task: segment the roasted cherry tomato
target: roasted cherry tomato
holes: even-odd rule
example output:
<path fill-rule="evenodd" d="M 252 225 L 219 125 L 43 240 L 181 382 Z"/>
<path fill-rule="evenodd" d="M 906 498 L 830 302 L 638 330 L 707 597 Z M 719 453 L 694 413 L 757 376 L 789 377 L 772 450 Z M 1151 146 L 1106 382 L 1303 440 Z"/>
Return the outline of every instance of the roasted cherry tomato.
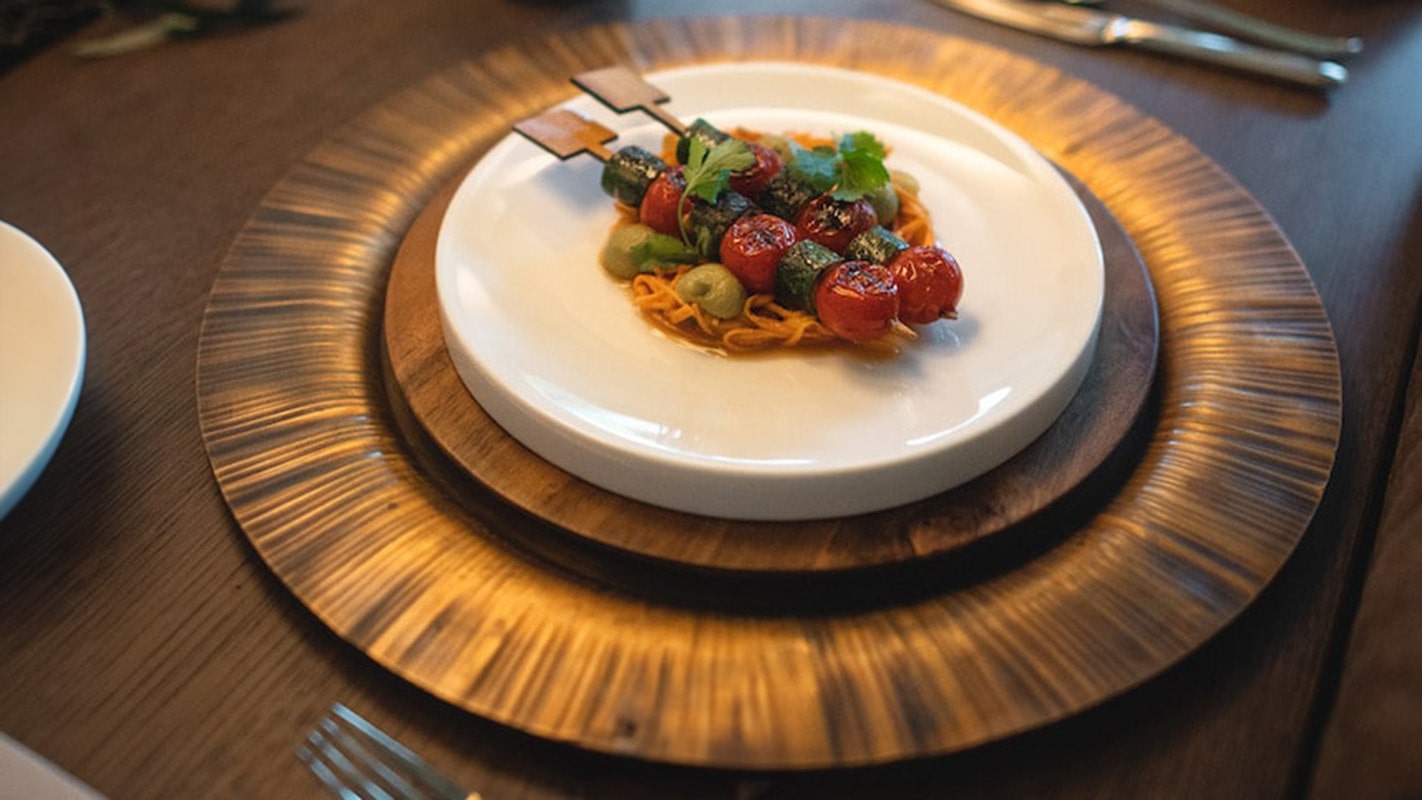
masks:
<path fill-rule="evenodd" d="M 684 166 L 670 166 L 649 185 L 638 211 L 640 222 L 660 233 L 671 235 L 678 235 L 680 228 L 680 202 L 685 189 Z"/>
<path fill-rule="evenodd" d="M 877 224 L 877 217 L 871 204 L 863 198 L 851 201 L 836 200 L 830 194 L 823 194 L 809 202 L 800 212 L 795 222 L 801 233 L 802 238 L 808 238 L 841 254 L 852 239 Z"/>
<path fill-rule="evenodd" d="M 722 264 L 734 274 L 750 293 L 768 293 L 774 291 L 777 264 L 798 238 L 795 228 L 784 220 L 771 214 L 755 213 L 742 216 L 733 223 L 721 241 L 719 254 Z"/>
<path fill-rule="evenodd" d="M 899 294 L 892 275 L 885 266 L 863 261 L 844 261 L 827 268 L 818 281 L 814 295 L 816 315 L 823 324 L 841 338 L 856 342 L 873 339 L 885 333 L 891 328 L 899 310 Z"/>
<path fill-rule="evenodd" d="M 916 246 L 901 251 L 889 261 L 888 267 L 899 290 L 900 302 L 899 316 L 904 322 L 916 324 L 930 323 L 940 318 L 954 316 L 963 290 L 962 274 L 956 259 L 942 248 L 930 246 Z"/>
<path fill-rule="evenodd" d="M 729 177 L 729 184 L 732 189 L 751 198 L 757 197 L 769 181 L 783 168 L 782 160 L 776 151 L 767 146 L 753 142 L 745 142 L 755 159 L 755 164 L 748 168 L 731 173 Z"/>

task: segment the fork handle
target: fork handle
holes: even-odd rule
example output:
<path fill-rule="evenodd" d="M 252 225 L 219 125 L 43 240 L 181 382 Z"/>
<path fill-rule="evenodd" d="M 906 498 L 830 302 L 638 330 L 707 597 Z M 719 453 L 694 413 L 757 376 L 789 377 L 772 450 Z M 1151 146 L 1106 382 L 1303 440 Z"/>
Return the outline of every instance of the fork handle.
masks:
<path fill-rule="evenodd" d="M 1338 85 L 1347 80 L 1347 69 L 1337 62 L 1320 60 L 1306 56 L 1258 47 L 1226 36 L 1168 25 L 1124 19 L 1109 34 L 1109 41 L 1129 44 L 1173 55 L 1194 58 L 1219 65 L 1310 87 L 1325 88 Z"/>

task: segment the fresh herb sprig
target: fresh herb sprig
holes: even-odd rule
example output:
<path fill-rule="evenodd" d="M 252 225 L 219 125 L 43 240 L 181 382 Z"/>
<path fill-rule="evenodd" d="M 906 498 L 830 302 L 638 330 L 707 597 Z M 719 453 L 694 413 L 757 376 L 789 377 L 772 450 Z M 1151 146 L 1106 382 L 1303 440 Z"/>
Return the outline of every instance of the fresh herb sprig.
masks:
<path fill-rule="evenodd" d="M 790 145 L 793 156 L 789 168 L 795 176 L 820 192 L 830 192 L 836 200 L 851 201 L 868 195 L 890 184 L 890 175 L 883 162 L 887 152 L 885 147 L 872 133 L 861 131 L 841 136 L 837 147 L 823 146 L 807 149 L 791 141 Z"/>
<path fill-rule="evenodd" d="M 640 271 L 651 272 L 660 269 L 672 268 L 680 264 L 693 264 L 699 262 L 699 254 L 678 238 L 654 232 L 644 241 L 632 248 L 629 255 Z"/>
<path fill-rule="evenodd" d="M 707 203 L 715 203 L 723 190 L 728 187 L 730 173 L 752 167 L 755 163 L 755 156 L 743 141 L 733 138 L 725 139 L 708 150 L 699 138 L 691 138 L 683 174 L 686 185 L 678 205 L 679 228 L 682 239 L 688 246 L 692 245 L 686 226 L 686 206 L 692 197 L 698 198 Z"/>

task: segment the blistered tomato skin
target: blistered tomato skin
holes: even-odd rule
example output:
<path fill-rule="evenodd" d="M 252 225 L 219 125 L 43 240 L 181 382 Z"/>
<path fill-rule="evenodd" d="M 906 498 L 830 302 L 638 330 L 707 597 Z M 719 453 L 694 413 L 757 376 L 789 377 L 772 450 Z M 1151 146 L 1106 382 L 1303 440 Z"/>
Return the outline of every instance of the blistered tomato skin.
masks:
<path fill-rule="evenodd" d="M 755 158 L 755 163 L 751 167 L 732 173 L 729 177 L 729 184 L 732 189 L 751 198 L 757 197 L 773 177 L 781 171 L 783 163 L 779 155 L 770 147 L 754 142 L 745 142 L 748 148 Z"/>
<path fill-rule="evenodd" d="M 720 250 L 721 263 L 736 276 L 749 293 L 769 293 L 775 290 L 777 264 L 798 238 L 795 228 L 783 219 L 770 214 L 744 215 L 733 223 L 721 241 Z"/>
<path fill-rule="evenodd" d="M 930 246 L 915 246 L 900 252 L 889 262 L 888 267 L 899 290 L 900 301 L 899 318 L 909 324 L 928 324 L 941 318 L 954 316 L 963 290 L 963 280 L 960 268 L 955 258 L 942 248 Z"/>
<path fill-rule="evenodd" d="M 900 304 L 898 289 L 887 267 L 863 261 L 844 261 L 826 269 L 816 287 L 814 296 L 816 313 L 820 321 L 836 335 L 851 342 L 861 342 L 876 338 L 890 331 L 899 312 Z"/>
<path fill-rule="evenodd" d="M 676 236 L 680 230 L 679 209 L 680 200 L 685 190 L 684 168 L 680 166 L 672 166 L 667 169 L 650 184 L 638 209 L 639 221 L 659 233 Z"/>
<path fill-rule="evenodd" d="M 795 222 L 803 238 L 810 239 L 841 254 L 855 237 L 877 224 L 877 216 L 871 204 L 863 198 L 851 201 L 840 201 L 825 193 L 809 202 L 800 212 Z"/>

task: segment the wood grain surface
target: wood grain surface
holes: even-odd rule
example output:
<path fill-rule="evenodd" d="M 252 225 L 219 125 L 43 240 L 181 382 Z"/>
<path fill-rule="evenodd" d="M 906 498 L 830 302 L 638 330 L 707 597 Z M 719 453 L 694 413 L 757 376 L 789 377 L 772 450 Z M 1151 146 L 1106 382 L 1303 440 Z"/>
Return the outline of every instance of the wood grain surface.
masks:
<path fill-rule="evenodd" d="M 652 760 L 739 769 L 844 767 L 952 752 L 1060 719 L 1140 683 L 1186 655 L 1242 611 L 1280 568 L 1311 519 L 1331 468 L 1341 423 L 1338 366 L 1331 330 L 1308 275 L 1276 227 L 1244 191 L 1170 130 L 1079 81 L 971 42 L 887 26 L 822 20 L 725 18 L 697 26 L 674 21 L 596 28 L 490 56 L 433 77 L 380 105 L 320 147 L 273 190 L 234 244 L 213 289 L 198 353 L 199 416 L 218 483 L 254 546 L 281 579 L 331 628 L 398 675 L 470 711 L 545 738 Z M 918 83 L 1004 122 L 1074 174 L 1109 207 L 1135 242 L 1156 283 L 1162 317 L 1162 413 L 1138 466 L 1110 502 L 1055 545 L 994 575 L 910 600 L 801 614 L 737 613 L 579 582 L 509 544 L 520 521 L 488 505 L 471 510 L 452 501 L 407 452 L 383 392 L 378 348 L 381 291 L 400 236 L 459 165 L 506 134 L 509 124 L 568 95 L 565 76 L 602 63 L 635 62 L 644 69 L 731 57 L 782 57 L 848 66 Z M 519 75 L 517 95 L 490 91 L 508 75 Z"/>
<path fill-rule="evenodd" d="M 1098 229 L 1106 265 L 1104 310 L 1094 360 L 1081 388 L 1056 423 L 1026 450 L 989 474 L 933 498 L 889 511 L 830 521 L 765 523 L 734 522 L 672 511 L 623 498 L 580 479 L 543 460 L 501 429 L 472 398 L 455 370 L 444 342 L 435 287 L 434 252 L 439 227 L 454 185 L 449 186 L 418 217 L 396 254 L 385 298 L 384 341 L 401 397 L 428 435 L 463 471 L 521 510 L 561 530 L 624 553 L 696 569 L 764 574 L 830 573 L 942 556 L 1007 531 L 1079 487 L 1119 448 L 1145 406 L 1155 369 L 1158 334 L 1157 308 L 1146 270 L 1129 238 L 1100 203 L 1079 187 L 1084 203 Z"/>
<path fill-rule="evenodd" d="M 1367 737 L 1385 737 L 1376 685 L 1400 724 L 1422 717 L 1415 665 L 1384 685 L 1362 671 L 1334 698 L 1364 637 L 1375 656 L 1406 649 L 1367 584 L 1393 570 L 1403 612 L 1417 605 L 1404 566 L 1383 542 L 1412 539 L 1406 516 L 1382 508 L 1408 501 L 1403 416 L 1422 312 L 1422 209 L 1417 202 L 1422 173 L 1422 104 L 1409 103 L 1422 70 L 1422 6 L 1411 0 L 1220 0 L 1264 18 L 1321 33 L 1362 35 L 1366 43 L 1346 87 L 1322 96 L 1127 48 L 1083 49 L 1008 30 L 916 0 L 658 0 L 405 0 L 399 3 L 302 0 L 299 14 L 281 24 L 167 45 L 98 63 L 73 58 L 69 44 L 117 31 L 128 19 L 114 16 L 0 74 L 0 217 L 31 233 L 58 257 L 79 290 L 89 330 L 89 363 L 76 416 L 48 469 L 0 528 L 0 728 L 113 798 L 328 797 L 294 755 L 295 744 L 335 699 L 349 703 L 491 800 L 583 798 L 1140 798 L 1396 798 L 1422 795 L 1388 746 L 1366 751 Z M 1175 667 L 1094 709 L 972 751 L 873 768 L 803 773 L 700 770 L 599 755 L 526 735 L 431 696 L 337 636 L 276 579 L 233 518 L 210 471 L 192 391 L 199 326 L 219 264 L 261 200 L 297 163 L 364 111 L 452 64 L 605 21 L 769 12 L 895 22 L 924 32 L 973 40 L 1087 82 L 1185 138 L 1252 195 L 1294 245 L 1317 285 L 1337 336 L 1345 396 L 1342 439 L 1330 484 L 1309 530 L 1267 589 L 1240 616 Z M 1111 8 L 1149 18 L 1168 17 L 1143 0 L 1113 0 Z"/>
<path fill-rule="evenodd" d="M 1316 797 L 1400 798 L 1414 796 L 1422 785 L 1422 759 L 1417 758 L 1417 743 L 1422 740 L 1422 720 L 1415 712 L 1414 700 L 1422 696 L 1422 676 L 1415 667 L 1422 661 L 1422 605 L 1418 603 L 1417 579 L 1422 572 L 1422 453 L 1422 390 L 1411 395 L 1404 411 L 1401 437 L 1393 457 L 1396 479 L 1389 483 L 1377 540 L 1368 559 L 1368 575 L 1356 621 L 1347 645 L 1347 658 L 1335 707 L 1330 708 L 1330 720 L 1312 793 Z M 1422 352 L 1418 350 L 1413 364 L 1410 386 L 1422 388 Z M 1370 777 L 1364 786 L 1356 780 L 1361 771 Z"/>

